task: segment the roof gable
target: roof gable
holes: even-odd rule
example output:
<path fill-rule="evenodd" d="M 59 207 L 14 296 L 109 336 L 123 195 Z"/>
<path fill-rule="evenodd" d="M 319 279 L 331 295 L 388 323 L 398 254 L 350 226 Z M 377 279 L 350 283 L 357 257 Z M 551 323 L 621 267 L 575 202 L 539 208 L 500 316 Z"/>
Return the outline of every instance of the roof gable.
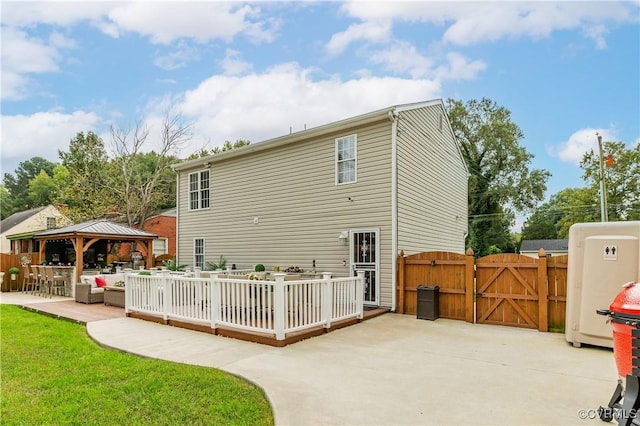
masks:
<path fill-rule="evenodd" d="M 50 206 L 41 206 L 39 207 L 33 208 L 25 211 L 17 212 L 6 218 L 0 222 L 0 232 L 4 234 L 5 233 L 14 227 L 34 216 L 44 210 Z"/>
<path fill-rule="evenodd" d="M 104 235 L 119 236 L 124 238 L 128 237 L 147 238 L 155 238 L 157 235 L 106 220 L 93 220 L 39 233 L 33 237 L 37 237 L 35 238 L 70 234 L 79 235 Z"/>
<path fill-rule="evenodd" d="M 431 106 L 441 105 L 444 110 L 444 103 L 440 98 L 428 101 L 396 105 L 367 113 L 307 129 L 286 135 L 262 141 L 242 147 L 195 159 L 186 161 L 173 165 L 174 170 L 178 172 L 198 167 L 207 166 L 214 162 L 221 161 L 230 158 L 260 151 L 312 138 L 361 125 L 388 120 L 390 125 L 400 112 Z"/>

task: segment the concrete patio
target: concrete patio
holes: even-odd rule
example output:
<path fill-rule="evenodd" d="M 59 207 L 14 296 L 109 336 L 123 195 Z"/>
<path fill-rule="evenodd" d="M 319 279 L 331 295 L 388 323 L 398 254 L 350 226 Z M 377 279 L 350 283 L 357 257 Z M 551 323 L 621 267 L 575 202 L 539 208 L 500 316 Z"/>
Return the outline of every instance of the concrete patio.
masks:
<path fill-rule="evenodd" d="M 404 315 L 386 314 L 352 326 L 281 348 L 276 348 L 124 317 L 87 322 L 87 333 L 100 344 L 135 354 L 178 362 L 218 368 L 244 377 L 262 387 L 272 404 L 277 425 L 462 424 L 601 424 L 594 411 L 608 402 L 618 379 L 612 350 L 594 347 L 575 348 L 565 342 L 564 335 L 490 325 L 477 325 L 442 319 L 427 321 Z M 18 298 L 4 292 L 0 297 L 1 303 L 14 303 Z"/>

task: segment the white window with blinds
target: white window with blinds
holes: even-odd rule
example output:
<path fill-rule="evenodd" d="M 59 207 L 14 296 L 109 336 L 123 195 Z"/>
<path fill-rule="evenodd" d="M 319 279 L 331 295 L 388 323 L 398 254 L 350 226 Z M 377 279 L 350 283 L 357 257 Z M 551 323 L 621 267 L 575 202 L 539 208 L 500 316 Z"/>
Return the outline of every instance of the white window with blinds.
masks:
<path fill-rule="evenodd" d="M 209 170 L 203 170 L 189 174 L 189 210 L 207 209 L 210 205 L 210 174 Z"/>
<path fill-rule="evenodd" d="M 193 263 L 194 267 L 197 267 L 203 269 L 205 264 L 205 238 L 195 238 L 194 241 L 194 252 L 193 250 L 194 255 L 193 259 L 194 259 Z"/>
<path fill-rule="evenodd" d="M 153 252 L 154 256 L 158 256 L 166 254 L 168 254 L 168 239 L 166 238 L 157 238 L 152 241 L 153 248 Z"/>
<path fill-rule="evenodd" d="M 355 183 L 357 179 L 357 138 L 355 134 L 345 137 L 337 138 L 335 144 L 335 157 L 336 165 L 335 169 L 337 185 Z"/>

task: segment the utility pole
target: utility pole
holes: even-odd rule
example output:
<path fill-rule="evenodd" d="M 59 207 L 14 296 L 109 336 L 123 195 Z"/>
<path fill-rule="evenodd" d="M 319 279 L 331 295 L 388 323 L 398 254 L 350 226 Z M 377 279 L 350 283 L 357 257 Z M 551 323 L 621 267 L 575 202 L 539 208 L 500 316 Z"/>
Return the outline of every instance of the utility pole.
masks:
<path fill-rule="evenodd" d="M 601 212 L 601 222 L 608 222 L 607 204 L 606 189 L 606 185 L 604 175 L 604 165 L 602 143 L 602 136 L 596 132 L 598 142 L 599 152 L 599 158 L 600 180 L 600 190 Z"/>

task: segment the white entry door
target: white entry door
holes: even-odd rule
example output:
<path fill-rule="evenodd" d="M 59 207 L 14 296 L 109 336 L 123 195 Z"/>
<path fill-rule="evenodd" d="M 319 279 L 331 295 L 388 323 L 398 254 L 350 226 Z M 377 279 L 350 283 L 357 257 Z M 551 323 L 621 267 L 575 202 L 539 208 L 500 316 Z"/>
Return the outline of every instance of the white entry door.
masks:
<path fill-rule="evenodd" d="M 379 229 L 357 229 L 350 231 L 350 264 L 353 275 L 356 275 L 357 271 L 364 271 L 364 296 L 363 301 L 365 305 L 374 306 L 379 306 Z"/>

